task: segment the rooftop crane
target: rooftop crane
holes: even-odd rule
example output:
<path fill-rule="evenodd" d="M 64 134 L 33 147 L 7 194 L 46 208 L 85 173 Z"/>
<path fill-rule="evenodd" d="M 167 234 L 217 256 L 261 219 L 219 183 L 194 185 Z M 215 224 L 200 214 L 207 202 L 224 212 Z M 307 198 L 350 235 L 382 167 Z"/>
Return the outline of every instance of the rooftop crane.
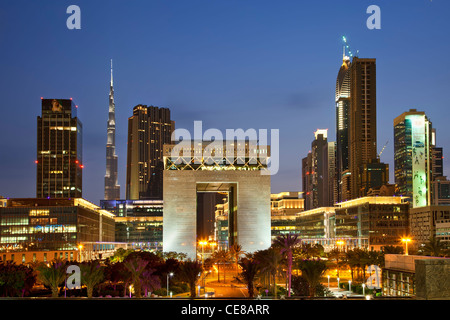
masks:
<path fill-rule="evenodd" d="M 380 159 L 381 155 L 386 147 L 389 141 L 387 141 L 382 149 L 378 155 L 378 159 L 379 157 Z"/>
<path fill-rule="evenodd" d="M 344 37 L 343 35 L 342 39 L 345 45 L 344 48 L 344 55 L 346 50 L 347 50 L 349 55 L 350 59 L 354 56 L 348 43 L 348 41 L 345 35 Z M 356 56 L 358 56 L 359 50 L 358 51 L 357 49 L 355 57 Z"/>

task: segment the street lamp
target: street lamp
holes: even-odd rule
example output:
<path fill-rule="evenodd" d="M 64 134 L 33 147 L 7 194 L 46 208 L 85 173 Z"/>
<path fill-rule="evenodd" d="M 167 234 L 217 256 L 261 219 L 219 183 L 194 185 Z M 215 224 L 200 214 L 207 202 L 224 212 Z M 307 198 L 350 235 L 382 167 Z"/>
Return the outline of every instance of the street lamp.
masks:
<path fill-rule="evenodd" d="M 203 262 L 204 258 L 204 246 L 208 244 L 208 242 L 206 241 L 200 241 L 199 244 L 201 245 L 202 249 L 202 254 L 201 252 L 202 260 L 202 267 L 204 262 L 204 260 Z"/>
<path fill-rule="evenodd" d="M 363 292 L 363 296 L 365 296 L 365 285 L 363 282 L 362 286 Z"/>
<path fill-rule="evenodd" d="M 349 282 L 349 290 L 351 293 L 351 280 L 347 281 Z"/>
<path fill-rule="evenodd" d="M 330 275 L 327 275 L 328 281 L 328 290 L 330 287 Z"/>
<path fill-rule="evenodd" d="M 405 243 L 406 248 L 405 251 L 405 255 L 408 255 L 408 243 L 412 241 L 411 238 L 403 238 L 400 240 L 404 243 Z"/>
<path fill-rule="evenodd" d="M 174 275 L 173 272 L 171 272 L 167 274 L 167 291 L 166 293 L 168 297 L 169 295 L 169 276 L 172 277 Z"/>
<path fill-rule="evenodd" d="M 82 259 L 82 253 L 83 245 L 81 244 L 79 244 L 78 247 L 80 254 L 79 252 L 80 256 L 80 262 L 83 262 L 81 261 Z"/>
<path fill-rule="evenodd" d="M 339 290 L 339 283 L 340 279 L 341 278 L 337 277 L 338 288 Z"/>

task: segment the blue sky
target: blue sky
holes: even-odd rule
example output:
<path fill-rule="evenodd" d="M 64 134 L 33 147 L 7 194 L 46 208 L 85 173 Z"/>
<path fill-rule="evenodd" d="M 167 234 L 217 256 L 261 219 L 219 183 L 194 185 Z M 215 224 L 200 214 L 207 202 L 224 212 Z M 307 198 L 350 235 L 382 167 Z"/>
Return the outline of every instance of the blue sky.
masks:
<path fill-rule="evenodd" d="M 0 91 L 1 95 L 0 138 L 0 195 L 11 197 L 35 197 L 36 118 L 40 113 L 40 98 L 73 98 L 83 125 L 84 156 L 83 197 L 99 205 L 104 191 L 106 129 L 108 106 L 110 58 L 114 59 L 114 72 L 117 130 L 116 142 L 119 159 L 119 181 L 123 198 L 125 193 L 127 119 L 137 103 L 170 108 L 177 128 L 193 129 L 193 121 L 202 119 L 204 128 L 276 129 L 280 129 L 280 172 L 272 178 L 272 192 L 301 190 L 301 159 L 308 153 L 315 129 L 328 127 L 330 140 L 335 140 L 334 90 L 337 73 L 342 61 L 342 35 L 346 35 L 354 51 L 358 49 L 360 57 L 377 59 L 377 107 L 378 151 L 389 141 L 380 159 L 390 164 L 390 177 L 393 184 L 393 119 L 410 108 L 425 111 L 437 129 L 437 142 L 446 154 L 450 147 L 449 104 L 450 76 L 450 28 L 448 20 L 449 0 L 372 0 L 314 1 L 220 0 L 75 1 L 18 1 L 0 2 Z M 366 8 L 373 3 L 381 7 L 381 30 L 368 30 Z M 81 30 L 68 30 L 66 8 L 73 3 L 81 8 Z M 444 171 L 446 175 L 449 162 L 446 158 Z"/>

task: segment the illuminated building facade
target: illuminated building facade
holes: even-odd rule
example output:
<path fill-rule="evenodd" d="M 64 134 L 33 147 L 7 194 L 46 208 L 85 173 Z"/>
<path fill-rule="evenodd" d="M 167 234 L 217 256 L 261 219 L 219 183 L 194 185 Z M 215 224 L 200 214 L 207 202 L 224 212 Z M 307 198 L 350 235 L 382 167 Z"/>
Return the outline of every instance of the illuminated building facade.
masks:
<path fill-rule="evenodd" d="M 361 194 L 362 189 L 360 172 L 363 165 L 370 163 L 373 159 L 377 159 L 377 136 L 376 101 L 376 59 L 372 59 L 353 57 L 349 71 L 350 73 L 350 100 L 349 123 L 349 161 L 350 179 L 351 183 L 350 187 L 351 199 L 363 197 L 367 194 Z"/>
<path fill-rule="evenodd" d="M 175 126 L 174 122 L 170 119 L 170 110 L 167 108 L 160 108 L 153 106 L 138 105 L 133 108 L 133 116 L 128 119 L 127 169 L 126 180 L 126 199 L 132 200 L 156 198 L 157 199 L 162 199 L 162 175 L 164 167 L 163 160 L 163 144 L 171 144 L 171 136 Z"/>
<path fill-rule="evenodd" d="M 72 99 L 41 99 L 42 109 L 42 115 L 37 117 L 37 156 L 36 160 L 37 170 L 36 198 L 82 198 L 82 171 L 83 167 L 82 152 L 82 125 L 77 116 L 77 106 L 73 103 Z"/>
<path fill-rule="evenodd" d="M 164 146 L 164 208 L 163 251 L 185 252 L 188 257 L 193 259 L 197 258 L 198 241 L 196 224 L 197 218 L 197 192 L 218 192 L 227 194 L 228 204 L 228 245 L 240 244 L 244 251 L 251 252 L 266 249 L 271 246 L 270 215 L 270 174 L 267 164 L 270 149 L 266 146 L 254 146 L 246 141 L 233 141 L 210 149 L 210 144 L 200 141 L 191 141 L 187 146 L 185 141 L 182 143 Z"/>
<path fill-rule="evenodd" d="M 413 244 L 418 248 L 422 244 L 427 243 L 430 239 L 432 237 L 437 235 L 437 224 L 441 223 L 446 220 L 450 220 L 450 206 L 446 205 L 442 205 L 438 206 L 433 205 L 431 206 L 426 206 L 414 208 L 410 208 L 410 225 L 411 237 L 413 240 Z M 440 230 L 444 225 L 439 225 Z"/>
<path fill-rule="evenodd" d="M 214 227 L 215 229 L 215 237 L 214 239 L 217 244 L 218 250 L 228 250 L 229 246 L 228 245 L 228 201 L 216 205 L 215 218 L 215 223 Z"/>
<path fill-rule="evenodd" d="M 111 62 L 111 77 L 110 84 L 109 105 L 109 109 L 107 127 L 107 134 L 106 157 L 106 171 L 104 185 L 105 183 L 104 200 L 111 200 L 120 199 L 120 185 L 118 185 L 118 158 L 116 154 L 115 141 L 115 122 L 115 108 L 114 95 L 113 80 L 112 59 Z"/>
<path fill-rule="evenodd" d="M 101 200 L 101 207 L 114 214 L 115 226 L 115 238 L 117 242 L 127 243 L 128 247 L 151 250 L 162 250 L 163 230 L 163 200 Z"/>
<path fill-rule="evenodd" d="M 417 111 L 416 109 L 412 109 L 404 113 L 394 119 L 394 152 L 395 182 L 398 186 L 400 194 L 409 198 L 412 208 L 427 206 L 431 204 L 432 157 L 432 124 L 426 116 L 424 112 Z"/>
<path fill-rule="evenodd" d="M 370 250 L 380 250 L 382 247 L 391 245 L 396 246 L 401 245 L 401 238 L 409 234 L 409 205 L 403 197 L 389 197 L 378 196 L 374 197 L 364 197 L 340 203 L 335 209 L 335 238 L 352 238 L 356 241 L 366 238 L 368 241 L 366 248 Z M 359 242 L 357 246 L 362 246 Z"/>
<path fill-rule="evenodd" d="M 297 215 L 304 210 L 304 200 L 301 192 L 283 192 L 275 194 L 271 194 L 271 234 L 272 240 L 276 239 L 279 236 L 285 234 L 294 234 L 298 233 L 297 223 Z"/>
<path fill-rule="evenodd" d="M 308 210 L 315 208 L 334 205 L 335 197 L 337 193 L 335 189 L 335 144 L 327 141 L 328 129 L 319 129 L 314 133 L 315 137 L 311 145 L 311 151 L 306 158 L 302 159 L 303 191 L 305 202 L 305 209 Z"/>
<path fill-rule="evenodd" d="M 7 200 L 7 206 L 0 208 L 0 251 L 6 252 L 19 251 L 71 251 L 78 250 L 80 243 L 84 246 L 88 244 L 103 244 L 115 242 L 114 229 L 114 216 L 109 212 L 81 198 L 59 199 L 14 198 Z"/>
<path fill-rule="evenodd" d="M 434 179 L 432 183 L 432 205 L 450 205 L 450 182 L 447 178 L 446 176 L 439 176 Z"/>
<path fill-rule="evenodd" d="M 343 61 L 339 70 L 336 82 L 335 100 L 336 116 L 336 179 L 337 196 L 336 203 L 350 199 L 350 184 L 348 183 L 344 184 L 344 179 L 349 179 L 348 175 L 343 176 L 349 169 L 349 124 L 350 102 L 350 74 L 349 69 L 351 64 L 350 57 L 346 56 L 344 50 Z"/>

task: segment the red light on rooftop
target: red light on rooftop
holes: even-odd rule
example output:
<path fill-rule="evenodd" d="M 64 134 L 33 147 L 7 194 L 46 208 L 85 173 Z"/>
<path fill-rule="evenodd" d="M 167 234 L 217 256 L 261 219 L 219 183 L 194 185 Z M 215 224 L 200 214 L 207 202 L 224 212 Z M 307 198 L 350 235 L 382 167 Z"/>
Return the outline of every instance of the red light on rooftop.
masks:
<path fill-rule="evenodd" d="M 72 98 L 69 99 L 72 100 Z"/>
<path fill-rule="evenodd" d="M 41 97 L 41 100 L 43 100 L 43 97 Z"/>
<path fill-rule="evenodd" d="M 36 165 L 38 162 L 38 160 L 35 160 Z"/>
<path fill-rule="evenodd" d="M 80 165 L 80 168 L 84 168 L 84 165 Z"/>
<path fill-rule="evenodd" d="M 77 160 L 75 160 L 75 163 L 78 164 L 80 162 Z"/>

